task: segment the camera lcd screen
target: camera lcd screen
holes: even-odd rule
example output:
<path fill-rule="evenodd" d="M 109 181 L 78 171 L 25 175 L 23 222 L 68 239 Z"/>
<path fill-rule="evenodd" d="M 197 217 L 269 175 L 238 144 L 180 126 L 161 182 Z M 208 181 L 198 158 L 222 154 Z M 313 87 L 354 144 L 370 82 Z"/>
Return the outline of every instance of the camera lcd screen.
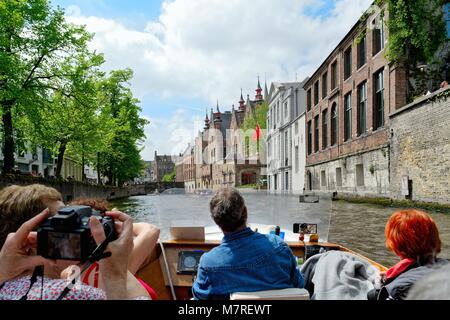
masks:
<path fill-rule="evenodd" d="M 74 233 L 48 232 L 48 253 L 50 258 L 55 259 L 78 260 L 81 258 L 81 251 L 80 234 Z"/>

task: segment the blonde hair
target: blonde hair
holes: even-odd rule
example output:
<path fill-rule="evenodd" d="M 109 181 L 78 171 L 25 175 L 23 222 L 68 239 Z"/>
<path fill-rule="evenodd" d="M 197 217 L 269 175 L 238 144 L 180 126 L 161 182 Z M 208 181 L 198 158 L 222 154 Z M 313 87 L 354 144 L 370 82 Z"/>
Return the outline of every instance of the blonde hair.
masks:
<path fill-rule="evenodd" d="M 56 189 L 42 185 L 37 185 L 21 186 L 13 185 L 0 190 L 0 248 L 2 247 L 9 233 L 16 232 L 21 225 L 47 208 L 45 203 L 48 201 L 62 201 L 62 195 Z"/>

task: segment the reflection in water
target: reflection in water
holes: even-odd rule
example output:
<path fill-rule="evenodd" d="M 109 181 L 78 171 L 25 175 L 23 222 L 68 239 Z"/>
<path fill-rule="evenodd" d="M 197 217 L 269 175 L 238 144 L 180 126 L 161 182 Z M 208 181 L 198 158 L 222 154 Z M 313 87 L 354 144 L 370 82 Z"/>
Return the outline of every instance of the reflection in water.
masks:
<path fill-rule="evenodd" d="M 399 258 L 386 249 L 384 232 L 386 224 L 392 214 L 401 209 L 395 208 L 386 208 L 378 206 L 368 205 L 354 204 L 338 201 L 340 202 L 333 202 L 332 219 L 329 241 L 338 243 L 374 260 L 388 267 L 392 266 L 398 262 Z M 450 259 L 450 216 L 445 214 L 433 213 L 432 216 L 438 226 L 442 243 L 442 250 L 440 257 Z"/>
<path fill-rule="evenodd" d="M 283 229 L 292 231 L 293 224 L 306 222 L 318 225 L 318 231 L 322 239 L 342 245 L 362 254 L 388 267 L 396 263 L 399 259 L 385 248 L 384 227 L 390 216 L 397 209 L 339 202 L 333 202 L 323 198 L 319 204 L 301 204 L 297 196 L 277 196 L 264 193 L 243 194 L 249 211 L 249 223 L 271 225 L 278 225 Z M 161 230 L 161 240 L 168 240 L 170 227 L 204 226 L 206 227 L 214 225 L 209 213 L 209 202 L 212 196 L 169 194 L 162 195 L 133 197 L 125 200 L 114 202 L 114 206 L 123 211 L 128 213 L 138 222 L 147 222 L 157 225 Z M 450 216 L 442 214 L 432 214 L 440 230 L 443 247 L 441 257 L 450 259 Z"/>

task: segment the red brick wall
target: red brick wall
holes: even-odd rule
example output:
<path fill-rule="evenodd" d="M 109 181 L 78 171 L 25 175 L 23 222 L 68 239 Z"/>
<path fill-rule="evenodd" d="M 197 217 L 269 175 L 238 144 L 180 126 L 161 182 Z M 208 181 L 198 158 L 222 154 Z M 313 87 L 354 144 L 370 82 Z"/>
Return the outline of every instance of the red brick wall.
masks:
<path fill-rule="evenodd" d="M 312 97 L 314 97 L 314 83 L 319 80 L 320 99 L 316 107 L 312 98 L 312 110 L 307 112 L 306 123 L 311 121 L 313 128 L 312 154 L 307 156 L 307 165 L 312 165 L 333 160 L 341 157 L 378 148 L 388 143 L 390 129 L 389 114 L 395 110 L 405 105 L 406 99 L 406 76 L 400 69 L 391 69 L 384 56 L 386 48 L 373 56 L 373 34 L 371 30 L 367 30 L 367 63 L 358 69 L 357 65 L 358 55 L 357 46 L 358 28 L 347 36 L 305 86 L 305 90 L 312 89 Z M 384 113 L 385 123 L 384 127 L 374 131 L 374 74 L 384 67 L 384 96 L 385 102 Z M 358 109 L 358 100 L 357 87 L 367 80 L 367 109 L 366 113 L 367 133 L 359 136 L 357 131 Z M 344 142 L 344 96 L 351 92 L 352 96 L 352 138 L 348 142 Z M 330 147 L 331 137 L 331 110 L 333 103 L 337 103 L 339 119 L 338 140 L 337 145 Z M 344 52 L 352 45 L 352 75 L 344 81 Z M 322 127 L 323 123 L 322 114 L 327 109 L 328 125 L 328 147 L 324 148 L 322 141 Z M 336 60 L 338 64 L 338 88 L 331 91 L 332 65 Z M 314 146 L 315 137 L 314 118 L 319 114 L 319 152 L 315 153 Z M 328 71 L 328 96 L 322 99 L 322 75 Z M 368 23 L 372 22 L 370 18 Z"/>

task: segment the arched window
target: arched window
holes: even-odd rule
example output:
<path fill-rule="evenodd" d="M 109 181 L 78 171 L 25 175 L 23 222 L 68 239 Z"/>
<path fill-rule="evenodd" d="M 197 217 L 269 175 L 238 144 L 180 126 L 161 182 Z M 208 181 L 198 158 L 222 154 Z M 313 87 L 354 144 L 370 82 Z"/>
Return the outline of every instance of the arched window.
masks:
<path fill-rule="evenodd" d="M 325 150 L 328 146 L 328 110 L 324 110 L 322 114 L 322 149 L 324 149 Z"/>
<path fill-rule="evenodd" d="M 344 98 L 344 108 L 345 112 L 344 119 L 344 133 L 345 133 L 344 137 L 345 137 L 344 141 L 348 141 L 352 139 L 352 94 L 350 91 Z"/>
<path fill-rule="evenodd" d="M 336 103 L 334 103 L 331 110 L 331 145 L 333 146 L 337 144 L 338 138 L 338 109 Z"/>

